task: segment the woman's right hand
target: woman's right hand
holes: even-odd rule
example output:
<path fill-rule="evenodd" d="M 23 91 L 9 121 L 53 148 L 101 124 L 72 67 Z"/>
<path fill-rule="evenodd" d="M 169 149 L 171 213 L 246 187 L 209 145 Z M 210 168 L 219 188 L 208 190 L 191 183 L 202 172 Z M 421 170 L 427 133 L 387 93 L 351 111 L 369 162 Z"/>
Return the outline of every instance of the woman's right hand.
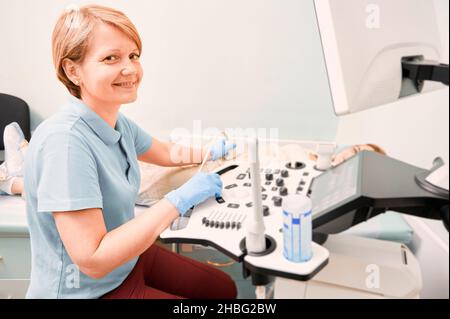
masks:
<path fill-rule="evenodd" d="M 175 206 L 181 215 L 184 215 L 190 208 L 203 202 L 213 196 L 221 196 L 222 188 L 223 184 L 218 174 L 199 172 L 179 188 L 168 193 L 165 198 Z"/>

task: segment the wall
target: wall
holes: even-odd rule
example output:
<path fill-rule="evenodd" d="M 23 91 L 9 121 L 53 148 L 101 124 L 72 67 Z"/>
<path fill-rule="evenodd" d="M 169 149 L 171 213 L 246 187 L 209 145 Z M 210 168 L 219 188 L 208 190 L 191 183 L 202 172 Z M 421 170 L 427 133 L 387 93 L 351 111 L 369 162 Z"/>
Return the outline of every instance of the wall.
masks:
<path fill-rule="evenodd" d="M 279 128 L 279 138 L 334 140 L 338 121 L 333 113 L 312 0 L 305 1 L 289 0 L 152 0 L 101 1 L 95 3 L 109 5 L 124 11 L 136 25 L 142 36 L 144 45 L 142 60 L 145 74 L 138 101 L 121 109 L 155 136 L 166 138 L 174 127 L 192 129 L 193 120 L 202 120 L 202 127 L 237 128 Z M 0 91 L 20 96 L 30 104 L 32 111 L 32 126 L 36 127 L 42 120 L 54 113 L 65 100 L 66 90 L 55 78 L 51 58 L 51 32 L 58 16 L 69 3 L 89 3 L 93 1 L 27 0 L 0 0 L 0 37 L 1 41 L 0 78 Z"/>

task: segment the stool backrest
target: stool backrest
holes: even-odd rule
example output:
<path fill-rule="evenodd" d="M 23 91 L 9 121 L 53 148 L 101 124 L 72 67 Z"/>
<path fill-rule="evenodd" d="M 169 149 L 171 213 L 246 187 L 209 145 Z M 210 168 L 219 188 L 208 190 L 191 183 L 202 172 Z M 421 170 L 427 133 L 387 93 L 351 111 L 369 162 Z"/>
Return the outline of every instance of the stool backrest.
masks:
<path fill-rule="evenodd" d="M 29 142 L 31 136 L 30 127 L 30 113 L 28 104 L 20 98 L 10 95 L 0 93 L 0 150 L 4 150 L 3 134 L 5 126 L 13 122 L 17 122 L 21 128 L 26 138 Z"/>

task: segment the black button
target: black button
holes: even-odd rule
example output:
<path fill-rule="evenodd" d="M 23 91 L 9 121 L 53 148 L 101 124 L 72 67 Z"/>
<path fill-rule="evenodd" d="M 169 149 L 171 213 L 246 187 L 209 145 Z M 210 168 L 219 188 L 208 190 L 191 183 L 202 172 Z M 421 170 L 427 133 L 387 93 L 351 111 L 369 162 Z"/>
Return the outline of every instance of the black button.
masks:
<path fill-rule="evenodd" d="M 252 208 L 253 204 L 254 203 L 250 202 L 245 205 L 250 208 L 251 206 Z"/>
<path fill-rule="evenodd" d="M 282 170 L 281 172 L 281 176 L 285 178 L 289 176 L 289 172 L 286 170 Z"/>
<path fill-rule="evenodd" d="M 222 230 L 225 226 L 225 222 L 220 222 L 220 227 Z"/>
<path fill-rule="evenodd" d="M 276 185 L 279 186 L 283 186 L 284 184 L 284 180 L 282 178 L 278 178 L 276 181 Z"/>
<path fill-rule="evenodd" d="M 242 225 L 241 222 L 238 222 L 236 226 L 237 230 L 239 230 L 240 229 Z"/>
<path fill-rule="evenodd" d="M 242 180 L 246 178 L 245 177 L 248 175 L 244 174 L 239 174 L 237 177 L 238 180 Z"/>
<path fill-rule="evenodd" d="M 287 196 L 288 194 L 288 189 L 285 187 L 281 187 L 280 190 L 280 195 L 283 196 Z"/>
<path fill-rule="evenodd" d="M 303 168 L 307 165 L 303 164 L 305 163 L 299 162 L 298 161 L 294 163 L 289 162 L 286 164 L 286 168 L 290 169 L 294 169 L 298 170 Z"/>
<path fill-rule="evenodd" d="M 240 207 L 240 205 L 239 204 L 231 203 L 226 207 L 236 209 Z"/>
<path fill-rule="evenodd" d="M 262 194 L 262 200 L 266 200 L 267 198 L 267 194 Z"/>
<path fill-rule="evenodd" d="M 278 189 L 278 187 L 272 187 L 272 191 L 277 191 Z"/>
<path fill-rule="evenodd" d="M 225 225 L 226 229 L 230 228 L 231 224 L 228 220 Z"/>
<path fill-rule="evenodd" d="M 270 181 L 266 181 L 265 184 L 266 186 L 270 186 L 271 184 L 271 182 Z"/>
<path fill-rule="evenodd" d="M 227 186 L 224 188 L 228 190 L 234 188 L 238 186 L 237 184 L 232 184 Z"/>
<path fill-rule="evenodd" d="M 206 224 L 207 220 L 207 217 L 203 217 L 202 222 L 202 224 Z"/>
<path fill-rule="evenodd" d="M 305 164 L 301 162 L 295 162 L 295 167 L 296 169 L 300 169 L 305 167 Z"/>
<path fill-rule="evenodd" d="M 208 227 L 210 223 L 209 220 L 206 220 L 205 222 L 205 226 Z"/>
<path fill-rule="evenodd" d="M 270 212 L 269 207 L 265 205 L 263 205 L 263 216 L 269 216 Z"/>
<path fill-rule="evenodd" d="M 276 207 L 280 207 L 282 204 L 282 198 L 280 197 L 275 197 L 274 200 L 274 204 Z"/>
<path fill-rule="evenodd" d="M 299 185 L 303 186 L 304 185 L 306 184 L 304 180 L 303 180 L 301 181 L 300 181 Z"/>
<path fill-rule="evenodd" d="M 220 224 L 220 222 L 218 221 L 216 221 L 214 226 L 216 227 L 214 228 L 219 228 Z"/>
<path fill-rule="evenodd" d="M 297 190 L 297 192 L 302 192 L 303 191 L 303 187 L 298 187 Z"/>
<path fill-rule="evenodd" d="M 272 173 L 266 173 L 265 176 L 266 180 L 269 181 L 273 180 L 273 176 L 274 177 Z"/>
<path fill-rule="evenodd" d="M 265 192 L 267 190 L 263 187 L 261 187 L 261 192 Z"/>
<path fill-rule="evenodd" d="M 225 200 L 221 197 L 216 197 L 216 199 L 217 203 L 221 204 L 225 203 Z"/>
<path fill-rule="evenodd" d="M 247 187 L 251 187 L 251 183 L 244 183 L 243 186 Z"/>
<path fill-rule="evenodd" d="M 236 222 L 234 220 L 231 225 L 231 226 L 233 230 L 236 226 Z"/>

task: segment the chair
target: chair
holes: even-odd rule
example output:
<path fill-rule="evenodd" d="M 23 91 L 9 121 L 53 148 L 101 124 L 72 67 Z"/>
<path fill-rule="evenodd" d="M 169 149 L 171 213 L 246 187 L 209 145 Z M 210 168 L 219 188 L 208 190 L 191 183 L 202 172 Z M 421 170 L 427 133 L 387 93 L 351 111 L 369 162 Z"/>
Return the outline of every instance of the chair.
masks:
<path fill-rule="evenodd" d="M 0 93 L 0 151 L 4 150 L 3 134 L 5 126 L 13 122 L 17 122 L 21 128 L 23 132 L 26 139 L 30 140 L 31 135 L 30 126 L 30 113 L 28 104 L 20 98 L 6 94 Z"/>

